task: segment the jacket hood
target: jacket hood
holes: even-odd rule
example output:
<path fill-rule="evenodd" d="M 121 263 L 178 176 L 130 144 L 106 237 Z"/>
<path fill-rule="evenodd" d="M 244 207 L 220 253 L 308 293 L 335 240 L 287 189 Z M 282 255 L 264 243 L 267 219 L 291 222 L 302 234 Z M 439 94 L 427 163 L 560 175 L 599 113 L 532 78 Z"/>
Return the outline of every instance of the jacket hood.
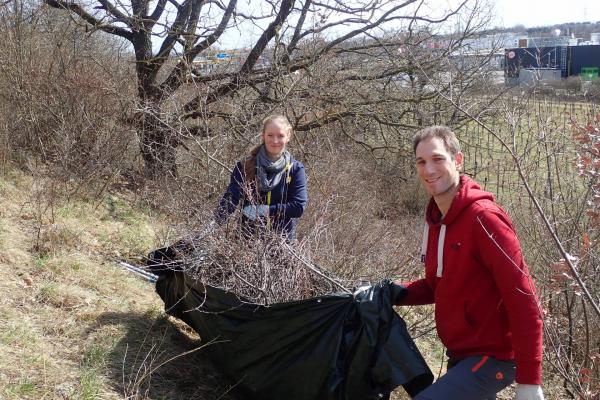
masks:
<path fill-rule="evenodd" d="M 441 224 L 448 225 L 452 223 L 462 212 L 466 208 L 474 202 L 485 199 L 494 201 L 494 197 L 492 193 L 482 190 L 479 184 L 466 175 L 461 175 L 459 179 L 459 188 L 446 215 L 441 220 L 441 213 L 433 198 L 431 198 L 426 211 L 426 220 L 429 225 L 433 226 Z"/>
<path fill-rule="evenodd" d="M 437 241 L 437 263 L 436 276 L 441 278 L 444 267 L 444 246 L 446 230 L 447 226 L 457 219 L 463 211 L 473 203 L 480 200 L 489 200 L 493 201 L 494 197 L 491 193 L 481 190 L 481 187 L 473 180 L 467 176 L 461 175 L 459 179 L 459 188 L 446 215 L 441 219 L 441 212 L 438 207 L 433 198 L 429 202 L 426 213 L 426 223 L 424 224 L 423 235 L 421 250 L 421 261 L 425 262 L 429 241 L 429 227 L 439 227 L 439 233 Z"/>

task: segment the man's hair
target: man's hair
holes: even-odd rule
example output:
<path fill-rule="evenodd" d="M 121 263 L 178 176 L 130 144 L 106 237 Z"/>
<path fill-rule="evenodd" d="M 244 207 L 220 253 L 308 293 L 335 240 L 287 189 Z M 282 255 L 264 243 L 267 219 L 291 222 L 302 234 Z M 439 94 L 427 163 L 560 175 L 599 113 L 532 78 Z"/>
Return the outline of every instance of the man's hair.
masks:
<path fill-rule="evenodd" d="M 262 129 L 261 133 L 264 133 L 268 124 L 274 122 L 278 123 L 285 132 L 289 134 L 292 132 L 292 126 L 286 116 L 280 115 L 271 115 L 267 117 L 262 121 Z"/>
<path fill-rule="evenodd" d="M 413 153 L 416 154 L 416 148 L 421 141 L 431 138 L 439 138 L 443 143 L 445 148 L 451 155 L 453 157 L 460 152 L 460 147 L 459 142 L 454 132 L 449 127 L 442 125 L 435 125 L 422 129 L 417 132 L 413 138 Z"/>

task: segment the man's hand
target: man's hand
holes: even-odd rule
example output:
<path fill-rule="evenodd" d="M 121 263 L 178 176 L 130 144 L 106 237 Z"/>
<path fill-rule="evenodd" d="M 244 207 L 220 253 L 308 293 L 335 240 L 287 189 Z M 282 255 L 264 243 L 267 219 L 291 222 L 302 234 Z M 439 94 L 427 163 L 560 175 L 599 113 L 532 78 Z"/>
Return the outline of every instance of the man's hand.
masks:
<path fill-rule="evenodd" d="M 514 400 L 544 400 L 544 396 L 540 385 L 520 384 L 516 384 L 516 392 Z"/>
<path fill-rule="evenodd" d="M 260 217 L 265 217 L 269 215 L 269 207 L 266 205 L 250 205 L 243 207 L 242 211 L 243 215 L 249 219 L 254 220 L 255 220 Z"/>
<path fill-rule="evenodd" d="M 407 294 L 408 291 L 404 285 L 403 286 L 400 280 L 397 280 L 392 282 L 391 288 L 392 298 L 392 304 L 396 306 L 400 305 L 401 302 Z"/>

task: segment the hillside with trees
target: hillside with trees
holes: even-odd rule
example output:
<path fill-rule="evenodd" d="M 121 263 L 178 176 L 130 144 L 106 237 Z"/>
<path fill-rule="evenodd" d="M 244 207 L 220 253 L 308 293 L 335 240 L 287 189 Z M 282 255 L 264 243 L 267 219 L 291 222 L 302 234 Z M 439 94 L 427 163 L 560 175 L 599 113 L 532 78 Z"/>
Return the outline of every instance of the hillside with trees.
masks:
<path fill-rule="evenodd" d="M 465 157 L 465 172 L 493 192 L 514 221 L 545 312 L 543 388 L 547 399 L 596 399 L 600 394 L 600 295 L 598 258 L 600 111 L 595 100 L 577 94 L 561 98 L 539 90 L 508 89 L 496 83 L 490 62 L 493 50 L 467 62 L 457 56 L 469 40 L 490 33 L 491 14 L 484 2 L 466 0 L 449 9 L 433 11 L 419 2 L 367 1 L 362 2 L 270 0 L 255 9 L 235 0 L 39 1 L 11 0 L 0 5 L 0 161 L 1 243 L 0 272 L 4 296 L 0 304 L 0 399 L 83 399 L 236 398 L 234 384 L 218 373 L 202 353 L 207 344 L 182 322 L 166 315 L 152 285 L 117 266 L 119 259 L 141 265 L 149 251 L 194 235 L 208 225 L 234 165 L 257 142 L 262 119 L 273 113 L 287 114 L 294 129 L 290 150 L 307 168 L 310 202 L 299 226 L 297 250 L 302 257 L 348 283 L 422 277 L 423 269 L 419 259 L 424 208 L 428 200 L 415 175 L 411 138 L 420 127 L 445 123 L 457 131 Z M 435 332 L 432 306 L 397 308 L 435 374 L 445 370 L 445 358 Z M 581 36 L 600 31 L 599 23 L 571 23 L 552 27 L 524 28 L 532 36 L 556 28 Z M 243 48 L 226 48 L 227 35 L 243 33 L 250 25 L 258 32 Z M 507 388 L 499 398 L 512 398 L 513 388 Z M 391 399 L 408 398 L 400 388 Z"/>

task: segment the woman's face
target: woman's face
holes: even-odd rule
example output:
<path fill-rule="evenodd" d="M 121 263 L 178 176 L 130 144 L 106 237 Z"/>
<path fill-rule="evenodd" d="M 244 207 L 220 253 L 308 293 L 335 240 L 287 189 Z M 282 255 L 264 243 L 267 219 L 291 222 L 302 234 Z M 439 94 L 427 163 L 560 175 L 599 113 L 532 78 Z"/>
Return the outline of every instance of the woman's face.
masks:
<path fill-rule="evenodd" d="M 288 143 L 291 137 L 291 133 L 286 131 L 278 122 L 272 121 L 267 124 L 263 133 L 262 132 L 262 137 L 267 155 L 271 160 L 277 160 L 285 150 Z"/>

